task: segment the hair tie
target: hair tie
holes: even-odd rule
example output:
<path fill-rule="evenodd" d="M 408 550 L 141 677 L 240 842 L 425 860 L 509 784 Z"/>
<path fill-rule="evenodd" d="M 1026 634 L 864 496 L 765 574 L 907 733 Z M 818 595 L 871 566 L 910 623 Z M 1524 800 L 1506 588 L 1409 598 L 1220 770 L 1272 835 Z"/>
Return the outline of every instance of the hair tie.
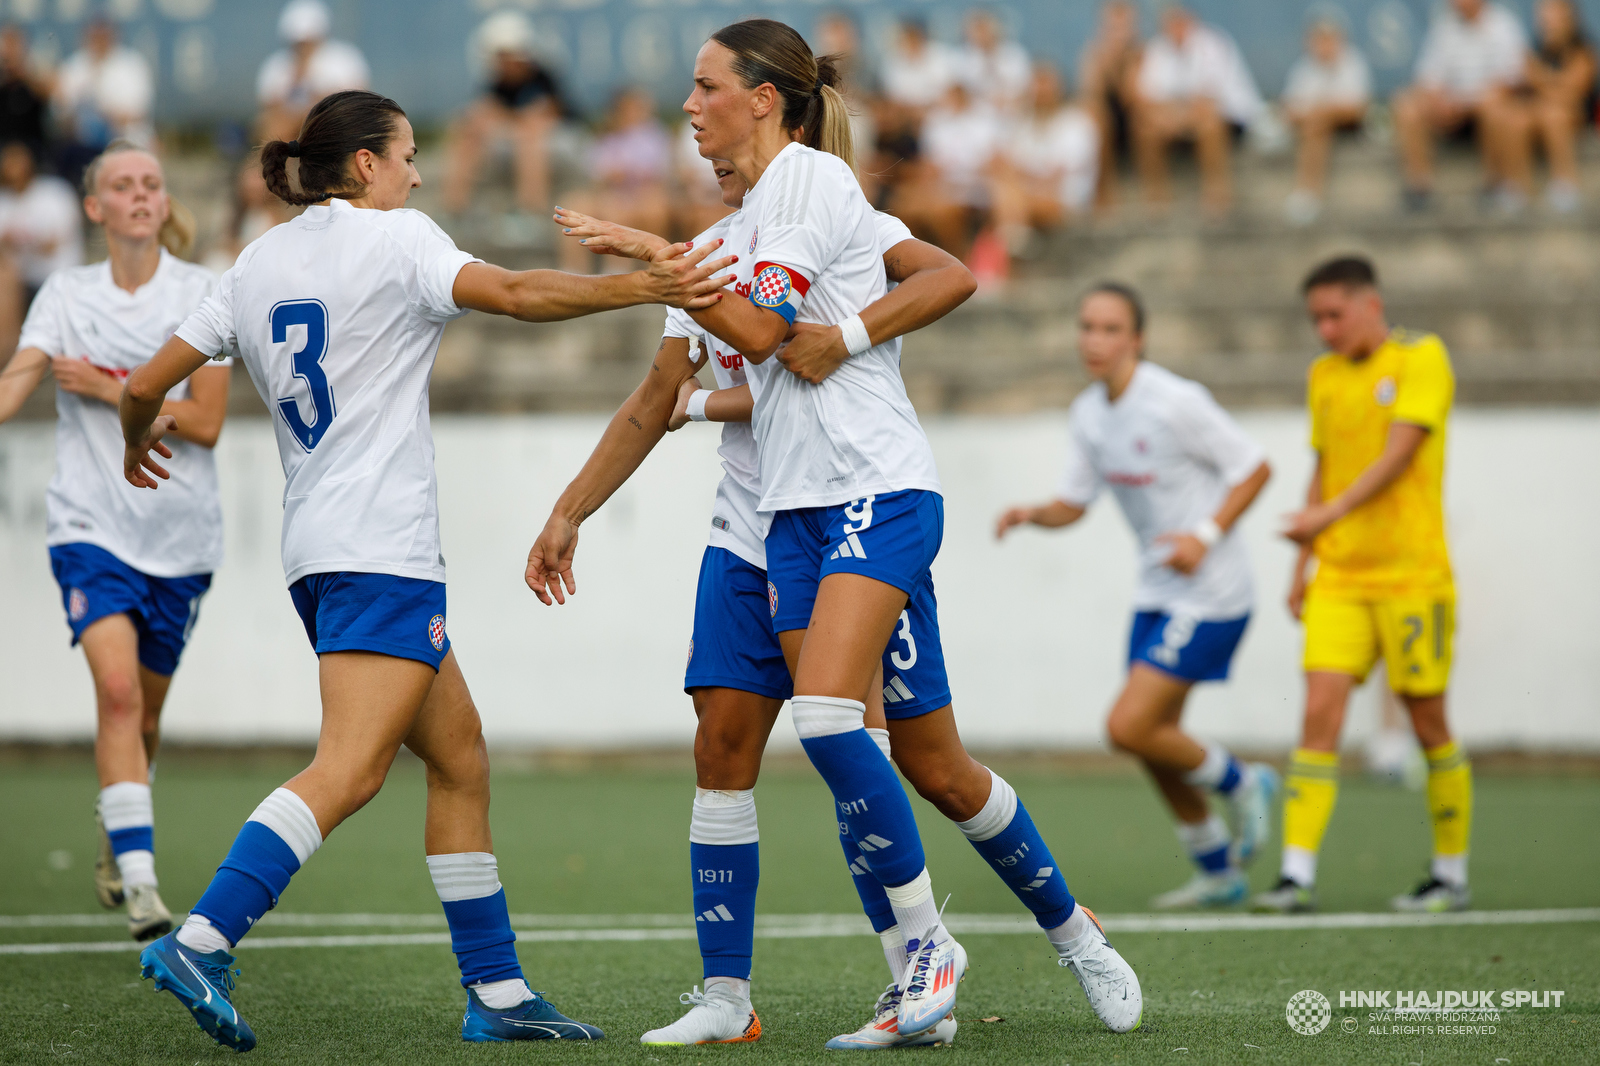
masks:
<path fill-rule="evenodd" d="M 820 97 L 825 86 L 820 76 L 814 84 L 810 95 L 814 97 Z"/>
<path fill-rule="evenodd" d="M 293 158 L 301 156 L 301 144 L 297 139 L 287 142 L 287 156 Z"/>

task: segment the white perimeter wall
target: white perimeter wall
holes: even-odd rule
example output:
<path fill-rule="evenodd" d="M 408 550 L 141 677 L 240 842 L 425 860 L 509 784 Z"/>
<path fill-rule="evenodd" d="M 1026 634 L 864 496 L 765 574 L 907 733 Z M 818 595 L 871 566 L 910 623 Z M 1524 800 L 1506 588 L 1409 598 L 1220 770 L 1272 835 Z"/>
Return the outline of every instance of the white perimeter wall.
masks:
<path fill-rule="evenodd" d="M 578 596 L 563 608 L 543 608 L 521 582 L 525 555 L 560 489 L 582 461 L 604 425 L 599 417 L 442 417 L 435 421 L 445 553 L 449 563 L 449 630 L 494 745 L 565 747 L 688 745 L 694 720 L 681 683 L 697 571 L 718 470 L 713 428 L 693 426 L 665 441 L 630 484 L 585 526 L 577 558 Z M 1062 532 L 1023 531 L 1000 546 L 989 530 L 1002 505 L 1047 498 L 1056 480 L 1067 420 L 1055 413 L 1025 417 L 936 419 L 928 427 L 946 487 L 948 529 L 936 570 L 946 651 L 963 735 L 973 747 L 1099 747 L 1104 712 L 1120 682 L 1133 569 L 1132 539 L 1109 497 L 1078 528 Z M 1447 501 L 1461 598 L 1452 714 L 1460 733 L 1475 746 L 1600 750 L 1600 498 L 1600 411 L 1461 411 L 1454 417 Z M 228 425 L 218 450 L 227 524 L 227 554 L 173 687 L 165 720 L 168 737 L 199 742 L 312 741 L 318 729 L 316 663 L 284 588 L 278 550 L 282 477 L 268 424 L 243 419 Z M 0 643 L 7 666 L 0 687 L 0 738 L 83 739 L 93 735 L 90 675 L 69 637 L 44 547 L 43 491 L 53 468 L 53 425 L 0 426 Z M 1202 687 L 1190 706 L 1195 727 L 1230 743 L 1262 750 L 1292 746 L 1300 713 L 1299 631 L 1281 606 L 1292 552 L 1273 532 L 1302 495 L 1308 463 L 1301 412 L 1248 410 L 1239 420 L 1268 450 L 1277 476 L 1244 522 L 1258 572 L 1259 604 L 1229 683 Z M 1371 687 L 1354 706 L 1347 740 L 1371 730 L 1377 697 Z M 793 733 L 781 722 L 774 742 L 793 745 Z"/>

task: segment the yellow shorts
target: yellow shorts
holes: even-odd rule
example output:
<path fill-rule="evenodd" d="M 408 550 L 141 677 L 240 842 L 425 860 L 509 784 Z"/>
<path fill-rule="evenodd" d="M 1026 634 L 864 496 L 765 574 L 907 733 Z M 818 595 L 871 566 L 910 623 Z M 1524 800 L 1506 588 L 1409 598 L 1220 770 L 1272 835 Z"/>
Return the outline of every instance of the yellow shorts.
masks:
<path fill-rule="evenodd" d="M 1303 611 L 1305 642 L 1303 665 L 1306 671 L 1345 673 L 1364 680 L 1380 656 L 1386 661 L 1390 687 L 1399 694 L 1428 697 L 1446 691 L 1452 663 L 1455 607 L 1453 591 L 1367 600 L 1317 594 L 1314 588 L 1306 596 Z"/>

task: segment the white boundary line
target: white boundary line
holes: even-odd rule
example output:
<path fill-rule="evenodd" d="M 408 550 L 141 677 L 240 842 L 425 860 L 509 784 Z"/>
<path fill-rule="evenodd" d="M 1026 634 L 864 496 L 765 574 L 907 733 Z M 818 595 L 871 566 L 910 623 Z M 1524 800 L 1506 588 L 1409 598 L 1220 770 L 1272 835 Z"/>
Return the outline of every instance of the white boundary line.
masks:
<path fill-rule="evenodd" d="M 1289 915 L 1219 914 L 1158 915 L 1140 914 L 1102 916 L 1100 921 L 1109 932 L 1130 933 L 1416 928 L 1600 922 L 1600 908 L 1476 911 L 1441 914 L 1348 913 Z M 680 915 L 512 915 L 518 939 L 525 942 L 668 941 L 696 939 L 696 929 Z M 256 936 L 239 944 L 240 948 L 329 948 L 450 944 L 448 931 L 310 936 Z M 837 914 L 795 914 L 758 917 L 755 935 L 762 939 L 831 938 L 869 935 L 871 926 L 860 916 Z M 421 915 L 331 914 L 284 914 L 265 917 L 263 924 L 314 927 L 361 926 L 415 927 L 444 925 L 442 917 Z M 955 933 L 990 935 L 1036 934 L 1039 927 L 1027 917 L 999 915 L 949 915 L 945 924 Z M 142 947 L 128 939 L 112 941 L 0 944 L 0 955 L 38 955 L 132 951 Z M 0 929 L 65 928 L 122 924 L 116 915 L 0 916 Z"/>

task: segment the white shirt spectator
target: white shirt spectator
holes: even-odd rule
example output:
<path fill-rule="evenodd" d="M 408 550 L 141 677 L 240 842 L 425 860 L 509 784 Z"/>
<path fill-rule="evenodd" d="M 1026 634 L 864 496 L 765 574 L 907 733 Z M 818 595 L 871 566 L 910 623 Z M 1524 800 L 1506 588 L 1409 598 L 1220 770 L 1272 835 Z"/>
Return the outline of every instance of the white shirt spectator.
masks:
<path fill-rule="evenodd" d="M 1026 118 L 1018 121 L 1010 131 L 1005 152 L 1012 163 L 1025 173 L 1037 178 L 1059 177 L 1058 198 L 1073 214 L 1087 210 L 1093 198 L 1098 176 L 1100 133 L 1095 121 L 1081 108 L 1067 106 L 1044 119 Z"/>
<path fill-rule="evenodd" d="M 83 243 L 79 199 L 67 181 L 51 176 L 37 176 L 20 195 L 7 188 L 0 189 L 0 242 L 12 247 L 25 283 L 37 290 L 54 271 L 80 265 L 83 260 Z"/>
<path fill-rule="evenodd" d="M 1014 107 L 1027 91 L 1031 72 L 1031 63 L 1025 49 L 1015 41 L 1004 41 L 988 52 L 969 45 L 956 54 L 954 68 L 956 79 L 966 86 L 973 99 L 986 102 L 998 110 L 1005 111 Z"/>
<path fill-rule="evenodd" d="M 884 94 L 891 102 L 924 109 L 938 102 L 956 77 L 956 56 L 945 46 L 929 40 L 918 55 L 913 56 L 896 46 L 889 49 L 882 64 L 881 77 Z"/>
<path fill-rule="evenodd" d="M 1000 149 L 1004 125 L 995 110 L 986 104 L 971 102 L 961 111 L 942 105 L 929 111 L 923 123 L 919 142 L 921 155 L 934 165 L 957 199 L 972 206 L 984 206 L 987 197 L 983 171 Z"/>
<path fill-rule="evenodd" d="M 139 52 L 121 45 L 113 47 L 98 61 L 88 50 L 80 50 L 69 57 L 59 70 L 55 98 L 56 107 L 77 122 L 79 139 L 88 144 L 103 139 L 125 138 L 146 147 L 154 145 L 154 130 L 150 117 L 154 94 L 154 79 L 148 63 Z M 96 124 L 104 125 L 102 130 L 93 129 Z"/>
<path fill-rule="evenodd" d="M 1299 110 L 1330 106 L 1365 106 L 1371 99 L 1371 77 L 1368 65 L 1359 50 L 1346 44 L 1333 64 L 1324 64 L 1311 55 L 1302 55 L 1291 68 L 1283 95 L 1283 103 L 1288 107 Z"/>
<path fill-rule="evenodd" d="M 1494 85 L 1516 82 L 1520 79 L 1527 50 L 1527 40 L 1521 25 L 1512 13 L 1498 3 L 1487 3 L 1472 22 L 1465 21 L 1450 7 L 1436 14 L 1424 39 L 1416 66 L 1416 83 L 1422 87 L 1441 91 L 1458 100 L 1475 100 Z"/>
<path fill-rule="evenodd" d="M 1146 45 L 1137 80 L 1139 92 L 1150 101 L 1167 102 L 1205 97 L 1214 100 L 1229 120 L 1240 125 L 1249 125 L 1261 110 L 1262 101 L 1251 74 L 1235 42 L 1223 32 L 1206 25 L 1194 25 L 1181 48 L 1164 35 L 1156 36 Z"/>
<path fill-rule="evenodd" d="M 367 88 L 371 74 L 363 54 L 354 46 L 338 40 L 325 40 L 320 42 L 310 58 L 303 76 L 297 79 L 295 54 L 292 49 L 283 49 L 270 55 L 260 69 L 257 82 L 257 101 L 264 106 L 278 105 L 298 110 L 307 109 L 318 100 L 335 92 Z"/>

